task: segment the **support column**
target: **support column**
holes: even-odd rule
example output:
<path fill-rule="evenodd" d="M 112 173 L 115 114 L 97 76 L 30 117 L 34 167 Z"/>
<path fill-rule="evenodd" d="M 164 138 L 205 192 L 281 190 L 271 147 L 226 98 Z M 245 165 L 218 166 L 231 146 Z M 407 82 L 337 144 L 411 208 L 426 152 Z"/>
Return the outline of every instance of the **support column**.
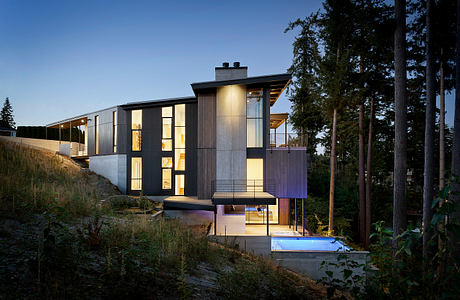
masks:
<path fill-rule="evenodd" d="M 216 235 L 217 229 L 217 207 L 215 204 L 214 209 L 214 234 L 216 237 L 217 233 Z"/>
<path fill-rule="evenodd" d="M 69 121 L 69 157 L 72 157 L 72 128 L 71 121 Z"/>
<path fill-rule="evenodd" d="M 287 122 L 286 119 L 284 123 L 285 127 L 285 145 L 288 146 L 287 130 Z"/>
<path fill-rule="evenodd" d="M 59 124 L 59 144 L 61 144 L 61 126 L 63 126 Z"/>
<path fill-rule="evenodd" d="M 295 229 L 297 232 L 297 198 L 294 198 L 295 206 L 294 204 L 295 214 Z"/>
<path fill-rule="evenodd" d="M 266 209 L 267 221 L 267 236 L 270 236 L 269 225 L 269 205 L 266 205 Z"/>
<path fill-rule="evenodd" d="M 306 199 L 302 198 L 302 236 L 305 236 L 305 211 L 304 200 Z"/>

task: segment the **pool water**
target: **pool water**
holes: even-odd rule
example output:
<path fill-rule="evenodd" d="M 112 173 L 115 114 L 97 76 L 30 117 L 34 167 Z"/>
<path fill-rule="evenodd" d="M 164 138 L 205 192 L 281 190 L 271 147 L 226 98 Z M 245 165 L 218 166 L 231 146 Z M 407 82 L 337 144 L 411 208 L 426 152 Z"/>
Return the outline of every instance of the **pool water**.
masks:
<path fill-rule="evenodd" d="M 282 251 L 286 250 L 297 251 L 338 251 L 343 252 L 351 249 L 345 245 L 341 242 L 336 240 L 332 237 L 271 237 L 271 251 Z"/>

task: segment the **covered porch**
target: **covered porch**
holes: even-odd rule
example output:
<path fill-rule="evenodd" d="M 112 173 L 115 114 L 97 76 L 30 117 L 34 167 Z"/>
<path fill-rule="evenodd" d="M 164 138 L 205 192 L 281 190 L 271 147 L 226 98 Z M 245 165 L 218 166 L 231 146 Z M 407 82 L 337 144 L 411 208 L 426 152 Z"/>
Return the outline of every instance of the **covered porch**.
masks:
<path fill-rule="evenodd" d="M 87 149 L 88 145 L 87 127 L 88 117 L 85 115 L 71 118 L 56 122 L 46 125 L 46 138 L 48 138 L 48 129 L 57 129 L 59 133 L 59 153 L 73 158 L 80 159 L 84 159 L 88 158 L 88 153 Z"/>

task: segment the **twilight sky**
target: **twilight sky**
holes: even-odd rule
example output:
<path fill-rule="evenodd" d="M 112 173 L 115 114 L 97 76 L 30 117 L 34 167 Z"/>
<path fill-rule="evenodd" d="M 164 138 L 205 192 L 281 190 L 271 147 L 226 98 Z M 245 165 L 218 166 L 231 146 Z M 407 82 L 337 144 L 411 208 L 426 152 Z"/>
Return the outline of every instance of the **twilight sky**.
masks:
<path fill-rule="evenodd" d="M 284 30 L 290 21 L 302 18 L 321 7 L 321 0 L 296 1 L 292 0 L 278 1 L 121 1 L 28 1 L 0 0 L 0 105 L 7 96 L 13 104 L 16 125 L 41 125 L 115 105 L 134 101 L 194 95 L 189 83 L 214 80 L 214 66 L 220 66 L 223 61 L 239 61 L 248 68 L 249 76 L 284 73 L 291 64 L 294 33 L 285 34 Z M 289 112 L 290 103 L 283 94 L 271 112 Z M 447 95 L 447 121 L 451 126 L 453 117 L 453 96 Z"/>

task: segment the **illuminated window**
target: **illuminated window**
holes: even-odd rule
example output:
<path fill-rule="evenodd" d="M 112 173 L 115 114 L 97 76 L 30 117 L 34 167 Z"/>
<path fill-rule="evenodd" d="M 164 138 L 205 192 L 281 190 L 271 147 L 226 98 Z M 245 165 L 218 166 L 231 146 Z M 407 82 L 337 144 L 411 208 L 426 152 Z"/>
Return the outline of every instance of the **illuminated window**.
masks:
<path fill-rule="evenodd" d="M 175 105 L 175 126 L 185 126 L 185 104 L 177 104 L 179 105 Z"/>
<path fill-rule="evenodd" d="M 185 141 L 185 104 L 174 105 L 175 115 L 174 113 L 175 122 L 174 120 L 175 128 L 175 134 L 174 138 L 175 140 L 174 144 L 175 152 L 175 170 L 180 171 L 185 171 L 185 150 L 186 146 Z"/>
<path fill-rule="evenodd" d="M 95 116 L 95 148 L 95 154 L 99 154 L 99 116 Z"/>
<path fill-rule="evenodd" d="M 185 187 L 185 175 L 181 174 L 182 175 L 176 175 L 175 178 L 175 194 L 178 195 L 184 195 Z"/>
<path fill-rule="evenodd" d="M 162 189 L 169 190 L 172 188 L 172 181 L 171 183 L 172 175 L 172 169 L 162 169 Z"/>
<path fill-rule="evenodd" d="M 132 119 L 131 123 L 132 139 L 132 151 L 141 151 L 142 133 L 142 110 L 133 110 L 131 113 Z"/>
<path fill-rule="evenodd" d="M 162 117 L 168 117 L 172 118 L 172 107 L 163 107 L 162 110 Z"/>
<path fill-rule="evenodd" d="M 175 166 L 175 170 L 182 171 L 186 170 L 185 169 L 185 149 L 175 149 L 175 162 L 176 162 Z"/>
<path fill-rule="evenodd" d="M 185 149 L 185 127 L 177 127 L 176 125 L 175 130 L 175 148 L 178 148 Z"/>
<path fill-rule="evenodd" d="M 162 151 L 172 151 L 172 140 L 170 139 L 162 139 Z"/>
<path fill-rule="evenodd" d="M 113 152 L 116 153 L 117 151 L 117 112 L 115 111 L 113 111 L 113 125 L 112 123 L 113 129 Z"/>
<path fill-rule="evenodd" d="M 172 157 L 162 157 L 162 168 L 172 168 L 173 164 L 173 162 Z"/>
<path fill-rule="evenodd" d="M 249 89 L 247 93 L 247 106 L 246 104 L 247 112 L 247 147 L 252 148 L 263 147 L 263 89 Z"/>
<path fill-rule="evenodd" d="M 263 180 L 264 179 L 263 172 L 263 159 L 247 159 L 247 191 L 263 191 Z"/>
<path fill-rule="evenodd" d="M 131 190 L 135 191 L 137 190 L 141 190 L 142 188 L 142 158 L 140 157 L 132 157 L 131 160 Z"/>
<path fill-rule="evenodd" d="M 172 133 L 172 118 L 163 118 L 162 123 L 163 123 L 162 130 L 162 137 L 165 139 L 170 139 L 172 136 L 171 131 Z"/>

